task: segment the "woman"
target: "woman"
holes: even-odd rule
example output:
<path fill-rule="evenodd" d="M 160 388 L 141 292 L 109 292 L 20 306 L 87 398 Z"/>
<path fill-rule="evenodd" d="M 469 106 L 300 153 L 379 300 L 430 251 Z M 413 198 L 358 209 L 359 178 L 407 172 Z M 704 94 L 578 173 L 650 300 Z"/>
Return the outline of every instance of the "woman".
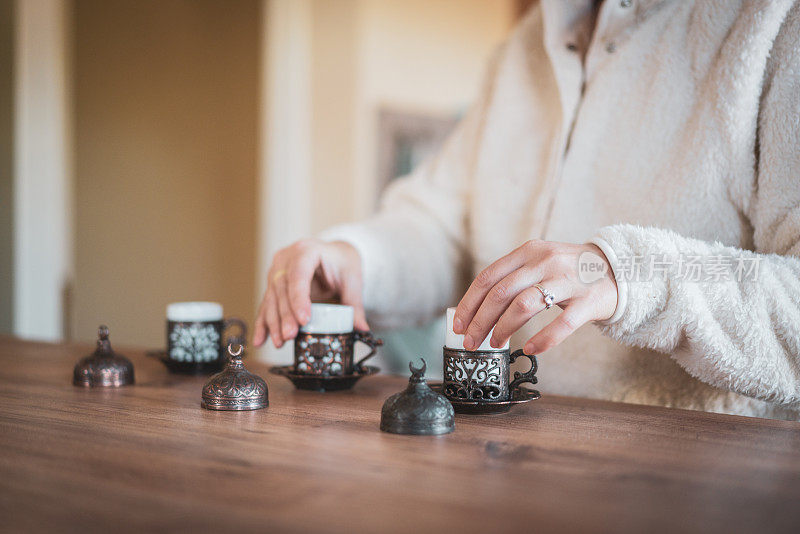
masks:
<path fill-rule="evenodd" d="M 270 335 L 277 347 L 294 335 L 310 314 L 310 298 L 334 294 L 357 309 L 357 327 L 367 328 L 365 317 L 386 327 L 427 320 L 458 299 L 456 331 L 466 333 L 465 345 L 478 346 L 494 325 L 493 344 L 498 345 L 522 328 L 525 352 L 541 354 L 540 381 L 547 391 L 622 401 L 800 420 L 800 66 L 800 3 L 787 0 L 722 1 L 648 0 L 579 1 L 545 0 L 534 6 L 493 61 L 482 96 L 437 157 L 387 191 L 381 211 L 369 221 L 330 229 L 321 238 L 298 243 L 276 254 L 257 321 L 254 342 L 260 346 Z"/>

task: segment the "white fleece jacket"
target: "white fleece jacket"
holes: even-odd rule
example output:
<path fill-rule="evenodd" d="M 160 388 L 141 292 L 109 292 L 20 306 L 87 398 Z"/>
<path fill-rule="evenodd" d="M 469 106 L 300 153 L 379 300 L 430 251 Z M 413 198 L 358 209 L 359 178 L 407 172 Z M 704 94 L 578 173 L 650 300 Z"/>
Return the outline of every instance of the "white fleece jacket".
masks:
<path fill-rule="evenodd" d="M 322 237 L 349 241 L 361 252 L 365 279 L 365 304 L 372 324 L 395 327 L 425 321 L 458 301 L 476 272 L 528 239 L 599 243 L 611 260 L 621 291 L 616 314 L 606 325 L 585 325 L 560 346 L 540 356 L 540 384 L 543 391 L 622 401 L 800 420 L 800 3 L 787 0 L 635 0 L 631 3 L 607 0 L 601 6 L 593 35 L 586 30 L 591 0 L 544 0 L 532 9 L 493 61 L 482 96 L 437 156 L 389 189 L 379 213 L 368 221 L 330 229 Z M 555 308 L 539 315 L 513 340 L 518 345 L 559 312 Z M 700 277 L 688 276 L 686 266 L 699 259 L 706 266 Z M 729 264 L 720 272 L 719 263 L 749 261 L 744 277 Z M 627 279 L 637 260 L 652 275 Z"/>

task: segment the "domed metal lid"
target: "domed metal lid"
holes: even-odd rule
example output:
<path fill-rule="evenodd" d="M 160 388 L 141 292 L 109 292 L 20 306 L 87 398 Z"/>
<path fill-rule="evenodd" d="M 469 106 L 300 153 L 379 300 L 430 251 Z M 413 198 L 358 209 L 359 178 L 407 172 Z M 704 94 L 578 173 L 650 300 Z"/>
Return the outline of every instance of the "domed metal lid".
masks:
<path fill-rule="evenodd" d="M 73 385 L 85 387 L 116 387 L 134 384 L 134 370 L 132 362 L 127 358 L 114 352 L 109 341 L 109 332 L 107 326 L 101 325 L 98 330 L 98 336 L 97 347 L 94 353 L 81 359 L 74 367 L 73 380 Z"/>
<path fill-rule="evenodd" d="M 228 352 L 230 356 L 224 369 L 210 378 L 203 387 L 201 407 L 211 410 L 254 410 L 268 407 L 268 388 L 266 382 L 260 377 L 249 372 L 242 363 L 242 355 L 244 348 L 242 339 L 237 338 L 228 343 Z"/>
<path fill-rule="evenodd" d="M 412 374 L 407 388 L 403 391 L 393 395 L 386 400 L 382 408 L 380 429 L 386 432 L 400 434 L 427 435 L 446 434 L 455 430 L 454 411 L 449 401 L 442 395 L 433 391 L 427 384 L 424 375 L 426 368 L 426 361 L 422 359 L 423 366 L 415 369 L 410 361 L 409 366 Z"/>

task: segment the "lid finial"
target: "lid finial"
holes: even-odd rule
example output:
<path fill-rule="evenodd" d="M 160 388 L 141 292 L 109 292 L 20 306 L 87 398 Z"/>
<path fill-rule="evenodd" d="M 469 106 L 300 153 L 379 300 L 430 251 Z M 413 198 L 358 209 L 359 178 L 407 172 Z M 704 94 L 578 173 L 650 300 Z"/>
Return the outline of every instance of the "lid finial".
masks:
<path fill-rule="evenodd" d="M 412 361 L 409 361 L 409 368 L 412 374 L 410 378 L 411 381 L 418 382 L 425 381 L 424 377 L 427 367 L 426 362 L 423 357 L 419 359 L 422 361 L 422 367 L 418 368 L 415 368 Z"/>

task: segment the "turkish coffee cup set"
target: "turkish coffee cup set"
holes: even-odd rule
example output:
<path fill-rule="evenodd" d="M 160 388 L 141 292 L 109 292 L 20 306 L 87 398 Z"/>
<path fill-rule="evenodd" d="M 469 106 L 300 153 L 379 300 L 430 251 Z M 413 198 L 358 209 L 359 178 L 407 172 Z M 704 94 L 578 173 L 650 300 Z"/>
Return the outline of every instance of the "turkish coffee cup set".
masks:
<path fill-rule="evenodd" d="M 389 432 L 431 434 L 453 431 L 452 412 L 478 414 L 505 413 L 514 405 L 541 398 L 538 391 L 521 386 L 525 383 L 536 384 L 537 361 L 535 356 L 524 354 L 521 349 L 510 353 L 508 345 L 496 349 L 489 345 L 490 334 L 477 350 L 465 350 L 462 336 L 455 334 L 452 327 L 455 307 L 447 309 L 447 330 L 443 356 L 443 382 L 428 387 L 424 378 L 425 365 L 419 370 L 410 365 L 412 373 L 408 389 L 389 398 L 383 408 L 381 428 Z M 224 319 L 221 305 L 207 302 L 173 303 L 167 307 L 167 350 L 147 353 L 163 362 L 170 372 L 185 374 L 206 374 L 217 371 L 204 386 L 201 407 L 214 410 L 251 410 L 268 406 L 268 389 L 265 381 L 243 368 L 242 359 L 246 335 L 245 322 L 235 318 Z M 294 339 L 294 365 L 272 367 L 271 373 L 289 378 L 298 390 L 333 391 L 350 389 L 360 378 L 378 373 L 378 367 L 365 365 L 383 342 L 370 333 L 354 329 L 354 309 L 349 306 L 313 303 L 311 317 Z M 113 352 L 108 339 L 108 328 L 101 326 L 96 351 L 75 365 L 73 384 L 81 386 L 120 386 L 134 383 L 133 366 L 128 359 Z M 521 356 L 530 359 L 529 371 L 511 373 L 510 366 Z M 369 346 L 369 353 L 355 361 L 356 341 Z M 239 335 L 228 338 L 227 348 L 222 342 L 225 331 L 233 325 L 240 329 Z M 397 412 L 397 406 L 406 406 L 415 422 L 409 427 L 408 416 Z M 421 407 L 421 399 L 433 400 L 439 411 Z M 422 420 L 432 413 L 445 418 L 435 424 Z M 442 403 L 450 406 L 450 423 L 441 410 Z"/>

